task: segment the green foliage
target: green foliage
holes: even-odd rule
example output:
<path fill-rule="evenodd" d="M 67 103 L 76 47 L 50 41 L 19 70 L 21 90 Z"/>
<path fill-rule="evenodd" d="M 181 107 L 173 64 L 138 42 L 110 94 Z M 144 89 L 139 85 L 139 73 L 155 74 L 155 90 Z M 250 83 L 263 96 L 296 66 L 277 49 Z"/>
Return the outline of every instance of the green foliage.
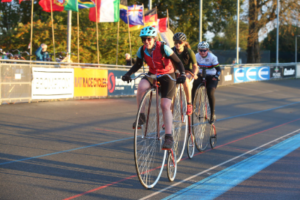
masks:
<path fill-rule="evenodd" d="M 223 36 L 217 35 L 214 37 L 212 42 L 211 43 L 212 49 L 217 50 L 235 50 L 236 48 L 236 21 L 234 21 L 231 17 L 228 22 L 224 27 Z M 248 24 L 247 24 L 242 21 L 240 21 L 239 30 L 239 47 L 244 50 L 248 49 L 247 48 L 247 34 L 249 30 L 248 29 Z"/>
<path fill-rule="evenodd" d="M 19 6 L 18 0 L 14 0 L 13 4 L 0 3 L 0 8 L 1 12 L 0 17 L 2 21 L 0 25 L 3 34 L 0 38 L 0 42 L 1 48 L 7 50 L 16 48 L 22 50 L 26 50 L 30 40 L 30 23 L 31 1 L 22 2 Z M 195 50 L 199 39 L 199 0 L 191 0 L 187 1 L 177 0 L 165 0 L 163 1 L 153 0 L 153 7 L 157 6 L 158 10 L 158 17 L 161 18 L 168 16 L 166 11 L 168 8 L 170 19 L 170 27 L 173 32 L 185 32 L 192 47 Z M 215 33 L 224 30 L 227 20 L 235 14 L 236 4 L 236 0 L 207 0 L 203 5 L 203 36 L 207 30 Z M 80 56 L 80 62 L 97 63 L 96 25 L 88 19 L 89 9 L 82 9 L 80 12 L 80 32 L 79 36 L 80 42 L 79 48 Z M 99 39 L 100 63 L 111 64 L 116 64 L 117 35 L 118 23 L 99 23 Z M 42 42 L 48 44 L 48 51 L 53 54 L 52 34 L 50 13 L 43 12 L 41 8 L 36 0 L 34 6 L 33 51 L 34 52 Z M 67 27 L 67 11 L 61 12 L 54 12 L 55 42 L 55 46 L 56 52 L 66 51 Z M 129 52 L 128 26 L 121 20 L 120 25 L 118 64 L 125 64 L 124 54 Z M 77 13 L 72 11 L 72 52 L 77 54 Z M 139 36 L 139 31 L 133 31 L 131 35 L 132 55 L 135 55 L 138 49 L 142 44 Z M 148 0 L 140 0 L 138 1 L 128 0 L 128 5 L 144 3 L 145 7 L 148 7 Z M 6 21 L 10 21 L 9 31 L 5 31 L 7 26 Z M 77 62 L 77 55 L 72 57 L 73 62 Z M 2 14 L 8 11 L 8 14 Z M 213 26 L 208 25 L 213 23 Z"/>

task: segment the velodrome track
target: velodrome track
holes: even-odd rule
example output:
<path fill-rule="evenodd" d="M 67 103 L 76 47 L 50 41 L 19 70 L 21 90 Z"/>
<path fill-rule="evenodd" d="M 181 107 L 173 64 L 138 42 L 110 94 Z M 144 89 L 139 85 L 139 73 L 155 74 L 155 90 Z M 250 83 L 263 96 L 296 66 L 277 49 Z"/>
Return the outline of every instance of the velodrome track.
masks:
<path fill-rule="evenodd" d="M 0 106 L 1 119 L 0 124 L 0 200 L 69 199 L 170 199 L 260 199 L 300 199 L 300 79 L 285 80 L 248 83 L 219 87 L 216 92 L 217 106 L 216 106 L 218 141 L 216 148 L 212 150 L 208 148 L 206 152 L 200 154 L 197 150 L 193 159 L 188 159 L 185 152 L 183 159 L 179 164 L 177 176 L 174 182 L 169 183 L 165 169 L 160 180 L 154 189 L 150 190 L 144 189 L 136 176 L 133 157 L 133 131 L 131 127 L 137 110 L 135 98 L 46 102 L 40 103 L 5 105 Z"/>

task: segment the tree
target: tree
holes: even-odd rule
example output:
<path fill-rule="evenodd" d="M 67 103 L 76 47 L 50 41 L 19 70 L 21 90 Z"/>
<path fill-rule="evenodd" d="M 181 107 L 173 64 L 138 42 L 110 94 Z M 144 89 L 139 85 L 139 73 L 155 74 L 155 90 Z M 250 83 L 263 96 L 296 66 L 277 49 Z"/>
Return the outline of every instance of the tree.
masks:
<path fill-rule="evenodd" d="M 173 32 L 183 32 L 187 35 L 189 43 L 191 44 L 192 49 L 196 49 L 199 41 L 199 0 L 191 0 L 187 1 L 177 0 L 166 0 L 162 1 L 158 0 L 153 0 L 152 3 L 153 3 L 152 8 L 157 7 L 158 11 L 158 18 L 162 18 L 167 16 L 167 8 L 169 12 L 170 23 L 170 27 Z M 206 0 L 203 6 L 203 33 L 210 31 L 216 33 L 223 31 L 228 19 L 230 19 L 236 12 L 236 0 Z M 128 5 L 137 4 L 141 5 L 143 3 L 147 9 L 149 0 L 128 0 Z"/>
<path fill-rule="evenodd" d="M 290 33 L 286 31 L 290 27 L 287 25 L 285 25 L 280 28 L 279 45 L 279 62 L 285 63 L 290 62 L 294 62 L 295 58 L 295 36 L 299 34 L 296 33 L 300 33 L 300 28 L 294 27 L 292 27 L 291 34 Z M 276 62 L 276 43 L 277 31 L 278 30 L 274 29 L 268 35 L 261 43 L 260 46 L 262 50 L 270 50 L 271 52 L 271 62 Z M 299 52 L 300 48 L 298 46 L 297 51 Z"/>
<path fill-rule="evenodd" d="M 260 30 L 267 31 L 265 26 L 269 23 L 274 23 L 277 16 L 276 12 L 277 6 L 277 1 L 273 0 L 249 0 L 248 18 L 249 28 L 247 50 L 248 55 L 247 62 L 250 63 L 256 63 L 260 62 L 259 49 L 259 44 L 258 40 L 260 35 L 258 34 Z M 294 20 L 298 21 L 300 17 L 295 15 L 300 9 L 300 5 L 298 0 L 280 0 L 280 15 L 279 13 L 280 20 L 280 24 L 283 25 L 283 24 L 287 25 L 287 29 L 284 31 L 291 32 L 291 28 Z"/>

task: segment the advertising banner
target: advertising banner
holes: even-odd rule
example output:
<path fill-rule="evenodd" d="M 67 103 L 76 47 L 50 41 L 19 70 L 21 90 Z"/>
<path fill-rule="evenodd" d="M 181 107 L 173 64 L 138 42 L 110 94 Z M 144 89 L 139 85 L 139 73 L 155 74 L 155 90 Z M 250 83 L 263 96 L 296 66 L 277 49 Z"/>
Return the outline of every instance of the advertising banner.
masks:
<path fill-rule="evenodd" d="M 241 67 L 239 68 L 234 68 L 234 83 L 240 83 L 245 82 L 245 78 L 246 68 Z"/>
<path fill-rule="evenodd" d="M 33 67 L 32 70 L 33 79 L 32 82 L 32 99 L 52 99 L 69 98 L 73 98 L 74 94 L 74 70 L 72 69 L 50 68 L 39 68 Z"/>
<path fill-rule="evenodd" d="M 128 95 L 134 95 L 135 86 L 135 82 L 133 81 L 132 81 L 129 83 L 122 81 L 122 77 L 126 72 L 127 71 L 113 70 L 108 70 L 108 86 L 107 88 L 108 92 L 108 96 Z"/>
<path fill-rule="evenodd" d="M 77 97 L 83 96 L 87 97 L 92 96 L 107 96 L 107 70 L 97 69 L 96 69 L 75 68 L 74 71 L 74 96 Z"/>
<path fill-rule="evenodd" d="M 269 80 L 270 78 L 270 67 L 268 66 L 264 66 L 260 67 L 252 67 L 238 68 L 234 68 L 234 83 L 248 82 L 253 81 L 258 81 Z"/>
<path fill-rule="evenodd" d="M 294 66 L 284 66 L 283 69 L 283 77 L 286 78 L 291 78 L 296 76 L 296 67 Z"/>
<path fill-rule="evenodd" d="M 283 68 L 278 66 L 274 66 L 276 67 L 271 67 L 270 71 L 270 75 L 271 79 L 283 78 Z"/>
<path fill-rule="evenodd" d="M 233 75 L 234 77 L 233 72 L 234 69 L 230 67 L 226 67 L 223 69 L 222 70 L 220 78 L 219 85 L 224 85 L 233 84 L 234 82 Z"/>
<path fill-rule="evenodd" d="M 258 67 L 257 70 L 257 80 L 260 81 L 266 80 L 270 80 L 270 67 L 268 66 L 264 66 L 262 67 Z"/>
<path fill-rule="evenodd" d="M 296 69 L 297 74 L 296 77 L 299 78 L 300 78 L 300 64 L 297 64 L 297 71 Z"/>

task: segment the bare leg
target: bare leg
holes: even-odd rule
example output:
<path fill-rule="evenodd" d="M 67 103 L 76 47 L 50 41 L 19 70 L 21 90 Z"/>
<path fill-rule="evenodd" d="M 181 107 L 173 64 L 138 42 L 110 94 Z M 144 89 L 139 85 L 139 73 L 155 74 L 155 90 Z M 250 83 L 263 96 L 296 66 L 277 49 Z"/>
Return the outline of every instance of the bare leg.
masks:
<path fill-rule="evenodd" d="M 165 127 L 165 133 L 168 134 L 172 134 L 172 120 L 173 118 L 172 113 L 170 107 L 172 103 L 172 100 L 167 98 L 162 98 L 161 101 L 161 106 L 163 115 L 163 119 Z"/>
<path fill-rule="evenodd" d="M 136 99 L 137 101 L 137 105 L 139 109 L 139 107 L 140 103 L 142 99 L 142 98 L 147 90 L 150 88 L 150 84 L 147 80 L 143 79 L 142 79 L 139 84 L 138 87 Z M 141 112 L 144 113 L 144 107 Z"/>
<path fill-rule="evenodd" d="M 187 99 L 187 103 L 191 103 L 191 88 L 190 84 L 191 76 L 190 74 L 187 74 L 187 78 L 184 84 L 182 85 L 184 85 L 184 89 L 186 96 Z"/>

